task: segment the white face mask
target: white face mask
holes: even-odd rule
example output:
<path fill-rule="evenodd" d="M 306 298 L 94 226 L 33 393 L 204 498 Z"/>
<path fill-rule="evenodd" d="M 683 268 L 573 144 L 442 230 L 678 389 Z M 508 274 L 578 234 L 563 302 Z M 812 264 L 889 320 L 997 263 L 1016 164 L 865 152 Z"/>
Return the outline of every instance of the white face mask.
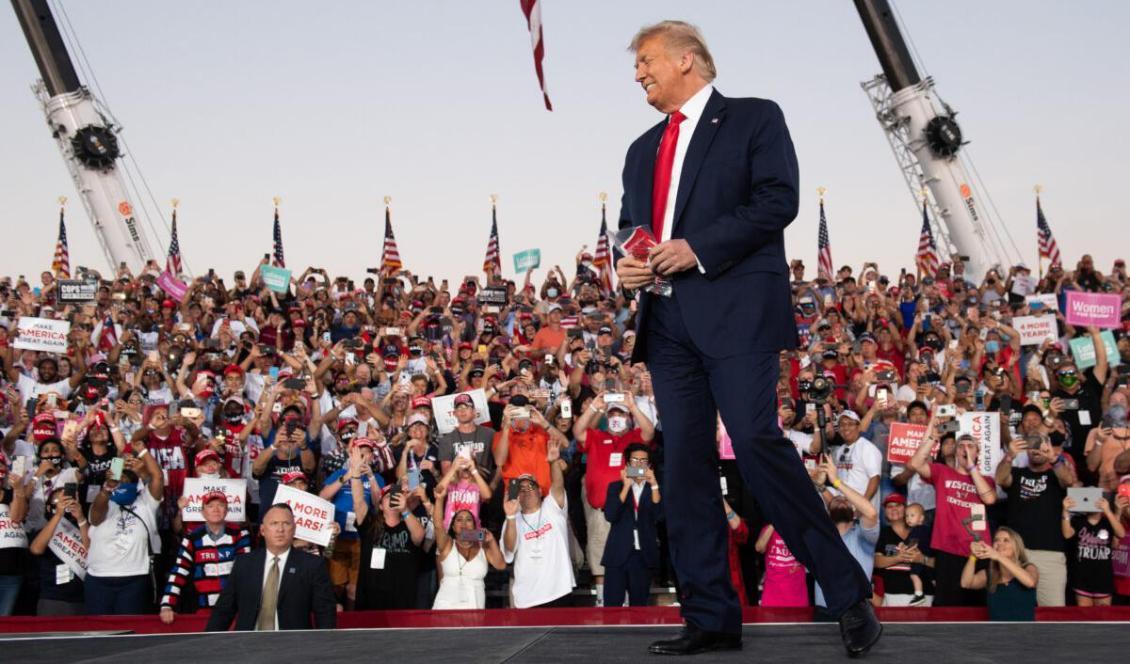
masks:
<path fill-rule="evenodd" d="M 628 429 L 628 421 L 626 417 L 619 416 L 608 417 L 608 428 L 611 433 L 618 434 L 622 433 Z"/>
<path fill-rule="evenodd" d="M 220 473 L 198 473 L 198 477 L 202 479 L 220 479 Z"/>

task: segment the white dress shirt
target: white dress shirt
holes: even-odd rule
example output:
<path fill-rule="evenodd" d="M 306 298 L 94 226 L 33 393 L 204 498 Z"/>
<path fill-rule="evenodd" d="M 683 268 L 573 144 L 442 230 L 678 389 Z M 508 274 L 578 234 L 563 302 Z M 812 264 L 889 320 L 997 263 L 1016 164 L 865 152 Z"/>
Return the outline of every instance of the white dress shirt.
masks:
<path fill-rule="evenodd" d="M 706 85 L 689 99 L 679 110 L 686 117 L 679 126 L 679 134 L 675 149 L 669 190 L 664 215 L 662 237 L 658 238 L 658 242 L 665 242 L 671 239 L 674 225 L 674 217 L 680 180 L 684 162 L 690 142 L 698 123 L 702 116 L 707 102 L 714 89 L 712 85 Z"/>
<path fill-rule="evenodd" d="M 280 591 L 286 569 L 286 563 L 291 549 L 289 548 L 284 552 L 277 555 L 279 560 L 278 564 L 279 574 L 279 589 Z M 263 582 L 264 586 L 261 592 L 264 590 L 273 561 L 276 555 L 265 549 L 265 559 L 263 575 Z M 274 629 L 278 632 L 277 597 L 276 595 L 276 613 L 274 617 Z"/>
<path fill-rule="evenodd" d="M 692 137 L 712 92 L 715 86 L 705 85 L 678 110 L 686 117 L 679 125 L 679 139 L 675 144 L 675 157 L 671 165 L 671 188 L 667 190 L 667 207 L 663 212 L 663 236 L 657 240 L 663 243 L 671 239 L 671 232 L 675 230 L 675 204 L 679 196 L 679 181 L 683 174 L 683 162 L 687 157 L 687 148 L 690 147 Z M 706 274 L 706 268 L 702 267 L 702 263 L 696 255 L 693 260 L 698 266 L 698 271 L 702 274 Z M 671 123 L 671 116 L 667 116 L 667 122 Z M 693 246 L 690 252 L 694 252 Z"/>

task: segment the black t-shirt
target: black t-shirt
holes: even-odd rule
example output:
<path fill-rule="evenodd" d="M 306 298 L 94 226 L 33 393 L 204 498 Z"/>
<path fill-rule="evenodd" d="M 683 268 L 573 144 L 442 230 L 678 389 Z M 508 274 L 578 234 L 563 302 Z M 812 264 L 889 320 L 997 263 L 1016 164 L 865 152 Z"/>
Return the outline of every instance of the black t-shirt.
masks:
<path fill-rule="evenodd" d="M 1041 472 L 1035 472 L 1028 468 L 1015 468 L 1011 470 L 1012 482 L 1007 492 L 1007 524 L 1021 535 L 1027 549 L 1064 552 L 1065 545 L 1061 527 L 1062 507 L 1066 492 L 1051 469 Z"/>
<path fill-rule="evenodd" d="M 1079 399 L 1079 409 L 1066 411 L 1059 415 L 1071 432 L 1071 441 L 1066 448 L 1077 462 L 1083 458 L 1085 444 L 1089 431 L 1100 423 L 1103 411 L 1101 401 L 1103 386 L 1095 377 L 1092 368 L 1080 372 L 1082 383 L 1080 389 L 1074 394 L 1070 394 L 1057 385 L 1056 390 L 1052 392 L 1052 397 L 1064 399 Z M 1078 467 L 1085 468 L 1085 464 L 1077 463 Z"/>
<path fill-rule="evenodd" d="M 302 471 L 301 454 L 296 454 L 290 459 L 279 459 L 276 453 L 272 451 L 271 456 L 262 475 L 257 476 L 259 483 L 259 490 L 260 504 L 264 509 L 273 504 L 274 496 L 282 477 L 291 471 Z"/>
<path fill-rule="evenodd" d="M 875 568 L 883 580 L 883 589 L 886 594 L 914 594 L 913 585 L 911 579 L 911 565 L 901 563 L 887 568 Z M 906 538 L 900 537 L 896 531 L 890 526 L 884 526 L 881 531 L 875 547 L 875 552 L 885 556 L 894 556 L 898 554 L 898 544 L 905 544 L 910 535 Z"/>
<path fill-rule="evenodd" d="M 113 443 L 106 445 L 106 451 L 102 454 L 97 454 L 94 450 L 92 446 L 86 446 L 82 448 L 81 452 L 87 462 L 87 466 L 85 470 L 85 480 L 88 486 L 100 486 L 104 483 L 106 473 L 117 454 L 117 450 Z"/>
<path fill-rule="evenodd" d="M 440 461 L 452 462 L 462 449 L 469 448 L 473 459 L 485 481 L 489 482 L 493 474 L 495 466 L 492 445 L 495 431 L 487 426 L 478 425 L 472 433 L 466 434 L 456 429 L 449 433 L 441 435 L 438 440 L 438 455 Z"/>
<path fill-rule="evenodd" d="M 1072 584 L 1075 589 L 1097 594 L 1113 594 L 1114 584 L 1112 562 L 1112 545 L 1114 534 L 1110 524 L 1104 515 L 1097 524 L 1091 524 L 1085 514 L 1072 518 L 1072 526 L 1076 532 L 1074 540 L 1076 547 L 1072 561 Z"/>
<path fill-rule="evenodd" d="M 413 544 L 408 527 L 402 522 L 394 527 L 386 527 L 382 513 L 375 509 L 368 512 L 364 521 L 359 525 L 361 561 L 357 585 L 356 610 L 395 609 L 416 609 L 418 581 L 424 554 L 421 548 Z M 383 549 L 383 568 L 374 569 L 374 549 Z M 375 560 L 380 564 L 380 553 Z"/>

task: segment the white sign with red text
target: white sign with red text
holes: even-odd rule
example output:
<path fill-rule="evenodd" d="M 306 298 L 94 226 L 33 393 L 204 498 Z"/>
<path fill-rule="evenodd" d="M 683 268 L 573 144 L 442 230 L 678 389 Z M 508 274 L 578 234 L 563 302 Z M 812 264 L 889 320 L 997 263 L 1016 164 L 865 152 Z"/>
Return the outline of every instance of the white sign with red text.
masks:
<path fill-rule="evenodd" d="M 28 540 L 26 532 L 21 523 L 16 523 L 11 520 L 9 513 L 9 506 L 6 504 L 0 504 L 0 549 L 11 548 L 28 548 Z"/>
<path fill-rule="evenodd" d="M 72 573 L 80 578 L 85 579 L 87 568 L 87 548 L 83 545 L 80 530 L 64 518 L 60 522 L 48 544 L 49 549 L 70 569 Z"/>
<path fill-rule="evenodd" d="M 301 491 L 285 485 L 280 485 L 277 489 L 274 500 L 275 503 L 285 503 L 290 506 L 294 514 L 296 538 L 323 546 L 328 545 L 332 535 L 331 527 L 334 521 L 335 508 L 333 504 L 313 494 Z"/>
<path fill-rule="evenodd" d="M 232 523 L 246 522 L 246 479 L 223 479 L 185 478 L 183 496 L 186 500 L 186 504 L 182 510 L 182 521 L 187 522 L 204 522 L 204 518 L 201 503 L 203 496 L 214 491 L 222 491 L 227 498 L 228 511 L 224 521 Z"/>
<path fill-rule="evenodd" d="M 18 324 L 18 336 L 12 344 L 14 348 L 27 350 L 44 351 L 61 354 L 66 352 L 70 325 L 69 321 L 29 317 L 21 317 Z"/>
<path fill-rule="evenodd" d="M 1055 317 L 1050 315 L 1042 315 L 1040 316 L 1018 316 L 1013 318 L 1012 327 L 1020 333 L 1021 346 L 1038 345 L 1049 339 L 1055 341 L 1058 337 L 1057 322 Z"/>
<path fill-rule="evenodd" d="M 979 455 L 977 465 L 980 474 L 992 478 L 1003 455 L 1001 443 L 1000 416 L 998 412 L 966 412 L 960 416 L 960 435 L 970 434 L 979 450 Z"/>
<path fill-rule="evenodd" d="M 438 430 L 440 434 L 445 434 L 455 430 L 458 423 L 454 413 L 454 401 L 458 394 L 467 394 L 471 396 L 476 411 L 475 420 L 476 424 L 484 424 L 490 422 L 490 416 L 486 397 L 483 389 L 477 389 L 466 392 L 432 398 L 432 407 Z"/>

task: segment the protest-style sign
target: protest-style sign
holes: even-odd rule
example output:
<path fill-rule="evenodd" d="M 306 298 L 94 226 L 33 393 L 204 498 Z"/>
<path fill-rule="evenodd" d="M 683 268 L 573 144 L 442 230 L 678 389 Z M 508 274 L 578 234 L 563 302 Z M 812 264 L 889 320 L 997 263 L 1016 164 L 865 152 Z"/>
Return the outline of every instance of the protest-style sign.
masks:
<path fill-rule="evenodd" d="M 1094 326 L 1100 328 L 1116 329 L 1121 327 L 1121 294 L 1093 293 L 1074 291 L 1068 291 L 1066 302 L 1066 320 L 1068 324 L 1078 327 Z"/>
<path fill-rule="evenodd" d="M 1041 308 L 1056 311 L 1060 310 L 1057 296 L 1053 293 L 1046 293 L 1042 294 L 1036 294 L 1025 296 L 1025 302 L 1028 306 L 1030 310 L 1037 310 Z"/>
<path fill-rule="evenodd" d="M 1012 287 L 1011 292 L 1016 295 L 1021 296 L 1025 296 L 1033 292 L 1037 283 L 1036 279 L 1029 275 L 1024 275 L 1018 274 L 1013 276 L 1012 281 Z"/>
<path fill-rule="evenodd" d="M 182 496 L 186 498 L 186 504 L 182 510 L 182 521 L 187 522 L 203 522 L 202 501 L 203 496 L 214 491 L 222 491 L 228 499 L 228 511 L 225 521 L 235 523 L 246 521 L 246 494 L 247 480 L 220 478 L 216 479 L 198 478 L 185 478 Z"/>
<path fill-rule="evenodd" d="M 960 435 L 969 434 L 980 450 L 977 467 L 980 473 L 985 476 L 992 477 L 1003 455 L 1001 443 L 1000 416 L 998 412 L 966 412 L 960 416 Z"/>
<path fill-rule="evenodd" d="M 1084 336 L 1070 340 L 1069 346 L 1077 368 L 1084 369 L 1096 366 L 1096 357 L 1094 344 L 1090 336 Z M 1099 334 L 1103 343 L 1109 366 L 1116 366 L 1121 364 L 1121 357 L 1112 333 L 1108 330 L 1104 330 Z"/>
<path fill-rule="evenodd" d="M 541 259 L 540 249 L 530 249 L 516 253 L 513 257 L 515 269 L 515 273 L 522 274 L 532 268 L 536 268 L 540 267 L 540 257 Z"/>
<path fill-rule="evenodd" d="M 259 269 L 262 280 L 265 286 L 272 291 L 279 293 L 285 293 L 288 291 L 291 279 L 291 271 L 285 268 L 281 268 L 269 265 L 261 265 Z"/>
<path fill-rule="evenodd" d="M 1053 315 L 1042 315 L 1040 316 L 1018 316 L 1013 318 L 1012 327 L 1020 333 L 1021 346 L 1034 345 L 1039 345 L 1048 339 L 1055 341 L 1058 337 L 1057 321 Z"/>
<path fill-rule="evenodd" d="M 466 394 L 470 395 L 474 403 L 476 414 L 475 421 L 478 425 L 490 422 L 490 417 L 487 400 L 483 389 L 474 389 L 466 392 L 432 398 L 432 404 L 433 411 L 439 433 L 445 434 L 455 430 L 457 423 L 454 413 L 454 399 L 459 394 Z"/>
<path fill-rule="evenodd" d="M 158 277 L 156 282 L 161 289 L 173 299 L 178 302 L 182 302 L 187 292 L 187 285 L 166 269 Z"/>
<path fill-rule="evenodd" d="M 65 353 L 67 349 L 67 342 L 70 326 L 69 321 L 29 317 L 21 317 L 18 324 L 18 337 L 13 341 L 12 346 L 17 349 L 43 351 L 55 353 Z"/>
<path fill-rule="evenodd" d="M 56 290 L 59 303 L 83 303 L 92 301 L 96 299 L 98 289 L 100 284 L 97 278 L 87 279 L 61 279 L 56 281 Z"/>
<path fill-rule="evenodd" d="M 87 568 L 87 550 L 82 541 L 81 534 L 78 528 L 70 523 L 66 518 L 60 521 L 47 547 L 70 569 L 73 574 L 81 579 L 85 579 Z"/>
<path fill-rule="evenodd" d="M 918 425 L 907 423 L 894 422 L 890 426 L 887 447 L 887 460 L 893 465 L 905 466 L 914 455 L 924 440 L 928 428 L 924 425 Z M 931 459 L 935 456 L 940 443 L 935 443 L 934 448 L 931 453 Z"/>
<path fill-rule="evenodd" d="M 507 289 L 504 287 L 492 287 L 482 289 L 478 295 L 478 301 L 480 305 L 492 305 L 501 307 L 506 305 L 507 299 Z"/>
<path fill-rule="evenodd" d="M 28 538 L 22 523 L 16 523 L 11 520 L 9 512 L 9 505 L 5 504 L 0 504 L 0 549 L 13 548 L 22 548 L 26 549 L 28 546 Z"/>
<path fill-rule="evenodd" d="M 274 499 L 274 503 L 285 503 L 290 506 L 294 514 L 296 538 L 326 547 L 332 536 L 331 524 L 334 520 L 335 508 L 333 504 L 313 494 L 284 485 L 278 485 Z"/>

